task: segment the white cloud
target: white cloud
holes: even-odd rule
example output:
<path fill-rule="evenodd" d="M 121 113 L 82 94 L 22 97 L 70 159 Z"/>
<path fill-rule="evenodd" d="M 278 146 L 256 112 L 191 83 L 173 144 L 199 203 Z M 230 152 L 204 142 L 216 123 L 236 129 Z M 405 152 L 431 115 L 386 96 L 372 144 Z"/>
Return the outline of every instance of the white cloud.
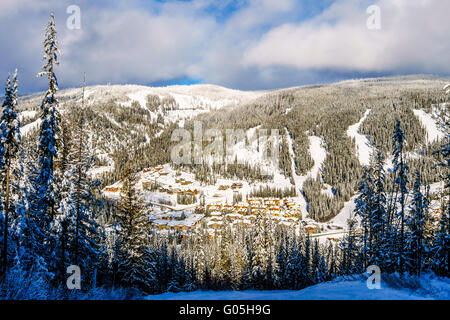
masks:
<path fill-rule="evenodd" d="M 41 65 L 43 31 L 51 10 L 55 12 L 62 55 L 57 73 L 62 87 L 79 86 L 83 71 L 87 72 L 89 83 L 148 83 L 182 77 L 201 78 L 206 82 L 243 89 L 270 88 L 337 79 L 342 75 L 358 73 L 416 73 L 420 72 L 450 74 L 450 65 L 448 61 L 450 20 L 448 16 L 450 5 L 449 1 L 433 0 L 379 0 L 375 1 L 338 0 L 321 14 L 297 23 L 299 14 L 316 1 L 280 0 L 260 0 L 240 1 L 237 9 L 228 18 L 218 21 L 209 8 L 224 9 L 232 0 L 218 2 L 213 0 L 173 1 L 162 3 L 154 1 L 124 0 L 94 2 L 86 0 L 1 0 L 0 5 L 0 28 L 8 31 L 0 33 L 2 48 L 0 63 L 0 78 L 19 66 L 21 84 L 28 90 L 44 89 L 46 82 L 42 80 L 34 78 Z M 366 9 L 372 3 L 381 7 L 382 28 L 379 32 L 366 29 Z M 67 30 L 66 25 L 66 7 L 75 3 L 81 7 L 82 30 Z"/>
<path fill-rule="evenodd" d="M 290 66 L 302 69 L 331 69 L 345 71 L 376 72 L 393 72 L 400 71 L 450 73 L 450 65 L 447 59 L 450 48 L 449 34 L 450 24 L 448 17 L 450 10 L 450 2 L 435 0 L 410 1 L 402 0 L 383 0 L 374 2 L 381 8 L 381 31 L 369 30 L 366 26 L 366 6 L 358 5 L 358 1 L 338 1 L 321 15 L 299 24 L 285 24 L 274 28 L 264 35 L 259 42 L 246 50 L 243 63 L 263 68 L 270 66 Z"/>
<path fill-rule="evenodd" d="M 111 82 L 126 82 L 130 79 L 147 82 L 169 79 L 180 76 L 201 58 L 201 54 L 205 49 L 204 41 L 215 27 L 214 22 L 207 18 L 185 15 L 181 16 L 176 14 L 168 15 L 163 14 L 153 15 L 145 11 L 128 10 L 119 14 L 115 11 L 108 11 L 100 12 L 95 22 L 81 39 L 77 42 L 66 43 L 67 53 L 64 58 L 66 69 L 76 63 L 75 70 L 82 68 L 93 71 L 90 77 L 95 81 L 105 81 L 106 75 Z M 79 50 L 80 44 L 83 49 Z"/>

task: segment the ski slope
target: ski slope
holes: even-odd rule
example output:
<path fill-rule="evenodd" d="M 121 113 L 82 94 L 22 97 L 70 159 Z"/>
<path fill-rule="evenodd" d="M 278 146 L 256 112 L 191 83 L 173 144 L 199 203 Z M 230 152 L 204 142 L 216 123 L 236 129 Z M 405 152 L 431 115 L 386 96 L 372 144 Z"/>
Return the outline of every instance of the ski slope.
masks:
<path fill-rule="evenodd" d="M 348 201 L 344 203 L 344 207 L 341 209 L 340 213 L 333 218 L 330 222 L 334 224 L 342 226 L 347 229 L 347 223 L 348 219 L 354 217 L 354 210 L 356 206 L 355 201 L 357 197 L 357 195 L 355 195 Z"/>
<path fill-rule="evenodd" d="M 445 85 L 443 89 L 444 90 L 446 91 L 446 94 L 450 94 L 450 83 L 446 85 Z"/>
<path fill-rule="evenodd" d="M 20 128 L 20 132 L 22 136 L 24 136 L 28 134 L 31 131 L 39 127 L 42 121 L 40 118 L 33 122 L 26 125 Z"/>
<path fill-rule="evenodd" d="M 363 135 L 359 133 L 360 126 L 367 118 L 371 110 L 368 109 L 358 123 L 350 126 L 347 131 L 347 135 L 351 138 L 355 138 L 356 150 L 356 154 L 358 158 L 361 165 L 364 166 L 368 166 L 370 163 L 370 158 L 373 151 L 371 145 L 370 145 L 368 136 Z"/>
<path fill-rule="evenodd" d="M 435 120 L 430 113 L 428 113 L 423 110 L 414 109 L 413 111 L 416 116 L 427 131 L 427 143 L 431 143 L 435 141 L 439 141 L 441 139 L 445 137 L 445 133 L 439 128 Z"/>
<path fill-rule="evenodd" d="M 323 140 L 322 138 L 315 136 L 309 136 L 309 151 L 314 164 L 310 171 L 306 175 L 300 176 L 296 174 L 295 161 L 295 155 L 294 153 L 292 137 L 291 137 L 287 128 L 285 128 L 290 157 L 291 157 L 291 168 L 295 186 L 297 190 L 301 190 L 305 181 L 309 178 L 316 178 L 320 172 L 323 164 L 327 156 L 326 150 L 322 144 Z M 307 204 L 306 200 L 301 192 L 299 192 L 298 197 L 300 205 L 302 212 L 307 212 Z"/>

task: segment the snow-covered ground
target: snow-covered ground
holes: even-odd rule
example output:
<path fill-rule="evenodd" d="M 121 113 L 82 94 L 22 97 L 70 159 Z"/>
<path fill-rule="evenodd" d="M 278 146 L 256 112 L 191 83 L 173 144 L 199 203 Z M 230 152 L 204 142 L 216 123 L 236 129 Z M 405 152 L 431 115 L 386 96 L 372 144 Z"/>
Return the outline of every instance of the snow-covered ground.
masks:
<path fill-rule="evenodd" d="M 437 122 L 430 113 L 428 113 L 423 110 L 413 110 L 414 113 L 418 118 L 427 131 L 427 142 L 430 143 L 435 142 L 433 141 L 439 140 L 445 137 L 445 133 L 441 130 L 437 124 Z"/>
<path fill-rule="evenodd" d="M 355 200 L 357 196 L 353 196 L 350 200 L 344 203 L 344 207 L 341 210 L 339 214 L 330 221 L 331 223 L 342 226 L 347 227 L 347 222 L 350 218 L 354 217 L 354 210 L 356 206 L 355 201 Z"/>
<path fill-rule="evenodd" d="M 320 223 L 321 226 L 328 227 L 324 231 L 318 234 L 314 234 L 310 237 L 318 239 L 320 243 L 325 244 L 330 240 L 337 241 L 341 239 L 347 234 L 348 230 L 348 219 L 352 218 L 356 218 L 359 223 L 361 217 L 355 216 L 354 211 L 356 205 L 354 201 L 358 195 L 354 195 L 349 201 L 345 202 L 343 207 L 338 215 L 337 215 L 327 223 Z"/>
<path fill-rule="evenodd" d="M 20 128 L 20 132 L 22 136 L 26 135 L 29 132 L 34 129 L 39 127 L 41 123 L 41 119 L 39 118 L 33 122 L 26 125 Z"/>
<path fill-rule="evenodd" d="M 262 131 L 259 126 L 246 130 L 245 134 L 242 130 L 242 138 L 246 138 L 238 141 L 229 148 L 227 143 L 227 149 L 223 151 L 227 155 L 226 160 L 229 162 L 234 162 L 234 160 L 242 164 L 246 163 L 254 166 L 258 166 L 261 171 L 270 175 L 279 176 L 281 175 L 278 169 L 278 165 L 275 160 L 268 156 L 268 150 L 273 150 L 272 145 L 277 145 L 280 141 L 278 135 L 271 131 Z M 290 187 L 289 181 L 283 177 L 278 183 L 282 183 L 277 187 Z M 212 164 L 214 157 L 209 157 L 204 153 L 205 161 L 207 163 Z"/>
<path fill-rule="evenodd" d="M 359 133 L 360 126 L 367 118 L 371 110 L 368 109 L 358 123 L 350 126 L 347 131 L 348 136 L 355 139 L 356 149 L 356 153 L 358 158 L 361 165 L 366 166 L 370 165 L 370 158 L 373 151 L 371 146 L 369 142 L 368 136 L 363 135 Z"/>
<path fill-rule="evenodd" d="M 309 149 L 310 155 L 314 162 L 313 168 L 309 171 L 306 175 L 300 176 L 296 174 L 295 161 L 294 162 L 295 156 L 293 146 L 293 142 L 291 137 L 286 127 L 285 130 L 287 136 L 287 140 L 289 151 L 291 158 L 291 168 L 294 180 L 295 186 L 298 191 L 302 189 L 303 185 L 308 178 L 316 178 L 320 172 L 323 164 L 327 156 L 326 148 L 323 145 L 323 139 L 319 137 L 315 136 L 308 136 L 310 145 Z M 301 192 L 298 192 L 298 197 L 300 205 L 302 212 L 307 212 L 307 203 Z"/>
<path fill-rule="evenodd" d="M 306 176 L 314 178 L 319 174 L 323 164 L 327 156 L 327 154 L 326 150 L 323 145 L 323 139 L 319 137 L 315 136 L 309 136 L 310 146 L 309 150 L 312 158 L 314 162 L 313 168 L 308 172 Z"/>
<path fill-rule="evenodd" d="M 415 289 L 401 288 L 387 283 L 381 279 L 381 289 L 368 289 L 365 276 L 355 276 L 348 280 L 341 278 L 328 282 L 323 283 L 297 291 L 291 290 L 267 291 L 200 291 L 177 293 L 170 292 L 158 295 L 147 296 L 146 299 L 151 300 L 446 300 L 450 299 L 450 279 L 440 279 L 427 275 L 416 281 L 407 280 L 406 288 L 412 283 L 419 286 Z"/>
<path fill-rule="evenodd" d="M 159 97 L 161 101 L 169 101 L 171 107 L 160 105 L 158 110 L 149 110 L 149 117 L 153 123 L 162 114 L 165 124 L 191 119 L 201 114 L 229 106 L 248 102 L 264 95 L 266 91 L 242 91 L 229 89 L 214 85 L 180 85 L 161 87 L 154 87 L 135 85 L 110 85 L 90 86 L 85 89 L 85 100 L 87 105 L 100 105 L 114 100 L 119 108 L 130 108 L 134 102 L 138 102 L 141 108 L 147 109 L 147 96 L 151 95 Z M 58 97 L 60 101 L 60 113 L 65 112 L 64 104 L 70 101 L 81 101 L 82 91 L 80 87 L 58 91 Z M 112 113 L 100 111 L 101 115 L 109 121 L 114 129 L 128 130 L 127 123 L 123 123 L 117 120 Z M 90 170 L 90 174 L 97 176 L 112 169 L 113 165 L 110 154 L 106 155 L 107 164 Z M 37 119 L 21 127 L 21 135 L 25 136 L 40 126 L 41 119 Z M 26 110 L 20 113 L 21 120 L 37 117 L 38 111 Z M 38 104 L 43 93 L 27 96 L 28 102 L 33 105 Z M 160 123 L 161 129 L 152 136 L 146 136 L 147 143 L 164 132 L 164 125 Z M 111 153 L 111 149 L 102 146 L 98 153 Z M 93 153 L 98 157 L 97 150 Z M 133 129 L 128 132 L 133 133 Z"/>
<path fill-rule="evenodd" d="M 111 172 L 113 170 L 113 166 L 101 166 L 99 167 L 95 167 L 88 171 L 88 175 L 89 174 L 93 176 L 98 176 L 106 172 Z"/>
<path fill-rule="evenodd" d="M 238 191 L 245 200 L 253 189 L 268 186 L 274 188 L 288 188 L 292 187 L 290 179 L 282 174 L 276 165 L 266 169 L 273 175 L 273 179 L 268 181 L 250 183 L 244 180 L 219 178 L 214 184 L 207 185 L 196 180 L 194 174 L 174 169 L 169 163 L 158 168 L 148 169 L 139 173 L 137 180 L 137 187 L 145 200 L 153 211 L 152 216 L 169 211 L 192 211 L 199 203 L 186 206 L 177 205 L 177 190 L 188 190 L 204 194 L 205 204 L 222 205 L 233 203 L 233 197 Z M 292 209 L 300 211 L 303 222 L 319 227 L 319 223 L 307 218 L 307 204 L 301 192 L 303 185 L 307 178 L 315 178 L 319 175 L 327 154 L 322 137 L 309 136 L 309 150 L 314 163 L 313 167 L 303 176 L 295 175 L 295 164 L 292 160 L 292 171 L 294 175 L 294 182 L 298 192 L 296 197 L 290 199 L 293 205 Z M 233 152 L 239 161 L 245 159 L 245 162 L 262 168 L 268 164 L 264 156 L 265 141 L 256 139 L 258 126 L 246 132 L 248 144 L 243 141 L 233 146 Z M 347 217 L 342 217 L 322 228 L 326 234 L 318 240 L 327 241 L 329 233 L 338 231 L 340 236 L 344 234 Z M 111 199 L 117 199 L 119 195 L 120 180 L 104 189 L 104 195 Z M 143 183 L 156 182 L 165 189 L 173 192 L 148 191 L 143 189 Z M 287 130 L 286 131 L 290 154 L 294 161 L 293 143 Z M 325 185 L 323 192 L 333 197 L 331 186 Z M 280 223 L 288 222 L 289 218 L 280 217 Z M 241 185 L 237 190 L 229 187 L 237 183 Z M 105 166 L 102 171 L 109 168 Z M 344 211 L 343 216 L 348 215 Z"/>
<path fill-rule="evenodd" d="M 440 182 L 434 183 L 430 185 L 430 193 L 433 193 L 442 192 L 444 189 L 445 184 L 444 181 L 442 181 Z"/>
<path fill-rule="evenodd" d="M 360 218 L 354 215 L 354 210 L 356 205 L 355 201 L 358 195 L 359 194 L 355 194 L 349 201 L 345 202 L 343 207 L 340 212 L 337 216 L 330 220 L 329 224 L 340 226 L 347 230 L 347 222 L 349 218 L 355 218 L 359 222 Z M 444 186 L 444 182 L 438 182 L 430 185 L 430 193 L 442 192 Z M 321 237 L 317 237 L 321 240 L 326 240 L 326 236 Z M 345 233 L 338 236 L 333 236 L 337 238 L 342 237 Z M 407 199 L 411 199 L 413 194 L 410 194 Z M 424 185 L 423 192 L 426 192 L 425 187 Z"/>
<path fill-rule="evenodd" d="M 21 121 L 23 121 L 23 119 L 28 118 L 32 118 L 36 116 L 38 112 L 33 110 L 27 110 L 29 111 L 24 111 L 20 112 L 19 116 Z"/>
<path fill-rule="evenodd" d="M 188 86 L 179 85 L 163 87 L 153 87 L 134 85 L 113 85 L 111 86 L 94 86 L 86 89 L 86 96 L 90 98 L 95 97 L 111 97 L 126 98 L 130 99 L 119 104 L 125 107 L 130 107 L 133 101 L 137 101 L 143 109 L 146 107 L 147 99 L 147 95 L 154 95 L 160 98 L 168 97 L 172 97 L 178 105 L 180 109 L 200 109 L 211 110 L 219 109 L 225 106 L 246 102 L 259 97 L 266 93 L 263 91 L 242 91 L 229 89 L 213 85 L 186 85 Z M 71 96 L 75 94 L 79 94 L 80 89 L 70 89 L 61 91 L 60 96 Z"/>

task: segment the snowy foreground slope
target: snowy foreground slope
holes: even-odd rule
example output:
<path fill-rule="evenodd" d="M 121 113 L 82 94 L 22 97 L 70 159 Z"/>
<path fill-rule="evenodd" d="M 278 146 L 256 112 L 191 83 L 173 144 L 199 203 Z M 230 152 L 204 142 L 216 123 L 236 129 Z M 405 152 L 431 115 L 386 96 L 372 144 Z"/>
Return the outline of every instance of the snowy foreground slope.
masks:
<path fill-rule="evenodd" d="M 348 278 L 340 278 L 297 291 L 286 290 L 272 291 L 200 291 L 177 293 L 170 292 L 158 295 L 148 296 L 145 299 L 152 300 L 450 300 L 450 279 L 435 278 L 429 275 L 424 276 L 420 279 L 410 278 L 406 280 L 401 280 L 395 276 L 391 276 L 385 281 L 381 280 L 381 289 L 368 289 L 365 275 Z"/>

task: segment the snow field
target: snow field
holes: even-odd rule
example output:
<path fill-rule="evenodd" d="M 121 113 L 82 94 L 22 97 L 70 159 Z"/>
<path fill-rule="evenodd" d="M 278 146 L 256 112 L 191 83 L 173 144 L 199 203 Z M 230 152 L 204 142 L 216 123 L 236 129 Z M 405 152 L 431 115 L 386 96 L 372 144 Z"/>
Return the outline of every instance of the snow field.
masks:
<path fill-rule="evenodd" d="M 446 135 L 438 126 L 435 119 L 434 119 L 432 115 L 428 113 L 423 110 L 419 110 L 415 109 L 417 110 L 413 110 L 414 113 L 421 123 L 425 128 L 427 132 L 427 142 L 430 143 L 435 142 L 433 141 L 439 140 L 445 137 Z"/>
<path fill-rule="evenodd" d="M 358 123 L 350 126 L 347 131 L 347 135 L 351 138 L 355 138 L 356 150 L 356 154 L 358 158 L 361 165 L 364 166 L 368 166 L 370 163 L 370 158 L 373 150 L 369 142 L 368 136 L 363 135 L 359 133 L 360 126 L 367 118 L 371 110 L 368 109 Z"/>
<path fill-rule="evenodd" d="M 419 279 L 407 279 L 404 288 L 399 288 L 390 284 L 390 277 L 395 278 L 395 275 L 386 277 L 387 281 L 383 281 L 383 274 L 381 281 L 381 289 L 368 289 L 367 284 L 367 275 L 359 275 L 351 277 L 341 277 L 331 281 L 315 285 L 298 291 L 292 290 L 258 291 L 254 290 L 244 291 L 200 291 L 176 293 L 169 292 L 157 295 L 144 297 L 148 300 L 446 300 L 450 299 L 450 279 L 437 278 L 431 275 L 424 275 Z M 418 284 L 419 288 L 408 288 L 410 283 Z"/>

